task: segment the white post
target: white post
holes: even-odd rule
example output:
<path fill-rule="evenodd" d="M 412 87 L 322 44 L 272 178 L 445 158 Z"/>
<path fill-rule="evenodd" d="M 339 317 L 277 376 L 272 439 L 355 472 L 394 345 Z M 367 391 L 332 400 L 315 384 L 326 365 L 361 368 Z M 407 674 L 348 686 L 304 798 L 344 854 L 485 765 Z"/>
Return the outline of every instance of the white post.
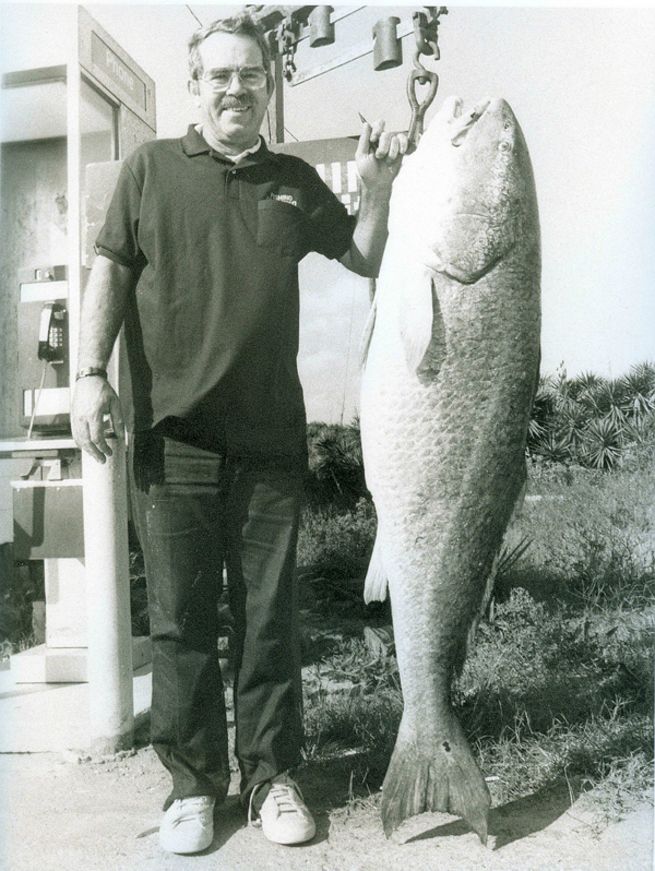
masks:
<path fill-rule="evenodd" d="M 88 612 L 88 675 L 92 749 L 99 753 L 111 753 L 132 746 L 134 721 L 133 707 L 131 625 L 129 583 L 129 559 L 127 521 L 127 495 L 125 445 L 122 439 L 109 438 L 114 455 L 101 464 L 83 452 L 83 490 L 84 538 Z"/>

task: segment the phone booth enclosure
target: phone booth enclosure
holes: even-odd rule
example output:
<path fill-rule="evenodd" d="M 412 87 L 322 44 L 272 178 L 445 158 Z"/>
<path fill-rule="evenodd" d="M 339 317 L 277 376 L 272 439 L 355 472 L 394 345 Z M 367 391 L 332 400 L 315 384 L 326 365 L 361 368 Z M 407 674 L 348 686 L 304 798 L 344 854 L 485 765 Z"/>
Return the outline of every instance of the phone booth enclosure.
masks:
<path fill-rule="evenodd" d="M 54 521 L 62 506 L 37 494 L 16 506 L 11 481 L 30 478 L 35 483 L 80 477 L 79 453 L 70 435 L 70 396 L 77 363 L 77 339 L 81 302 L 93 259 L 93 238 L 85 233 L 86 167 L 100 163 L 116 168 L 133 149 L 155 136 L 155 89 L 153 80 L 82 7 L 41 7 L 38 16 L 26 5 L 14 7 L 0 32 L 0 238 L 3 252 L 0 262 L 0 372 L 0 542 L 13 547 L 15 507 L 22 527 L 33 531 L 21 540 L 23 559 L 58 559 L 65 550 L 78 551 L 83 519 L 77 499 L 65 513 L 68 522 L 59 525 Z M 111 381 L 120 391 L 122 380 L 118 351 L 107 365 Z M 37 33 L 52 34 L 52 40 L 35 39 Z"/>

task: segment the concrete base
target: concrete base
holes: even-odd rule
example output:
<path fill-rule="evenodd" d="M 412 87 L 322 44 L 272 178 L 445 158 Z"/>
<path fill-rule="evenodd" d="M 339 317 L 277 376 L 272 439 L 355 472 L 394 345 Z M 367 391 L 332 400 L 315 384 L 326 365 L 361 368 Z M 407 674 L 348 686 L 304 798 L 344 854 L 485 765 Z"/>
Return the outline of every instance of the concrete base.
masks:
<path fill-rule="evenodd" d="M 7 663 L 0 665 L 0 753 L 27 753 L 73 751 L 91 752 L 94 743 L 89 716 L 89 683 L 43 684 L 16 684 Z M 149 712 L 151 695 L 151 676 L 150 665 L 135 671 L 133 679 L 133 698 L 135 725 Z"/>
<path fill-rule="evenodd" d="M 64 648 L 60 647 L 53 648 L 44 644 L 10 656 L 11 675 L 15 684 L 31 683 L 44 684 L 78 683 L 87 681 L 87 648 L 79 647 Z M 132 639 L 132 654 L 134 671 L 138 670 L 151 661 L 151 646 L 149 637 L 137 637 Z"/>

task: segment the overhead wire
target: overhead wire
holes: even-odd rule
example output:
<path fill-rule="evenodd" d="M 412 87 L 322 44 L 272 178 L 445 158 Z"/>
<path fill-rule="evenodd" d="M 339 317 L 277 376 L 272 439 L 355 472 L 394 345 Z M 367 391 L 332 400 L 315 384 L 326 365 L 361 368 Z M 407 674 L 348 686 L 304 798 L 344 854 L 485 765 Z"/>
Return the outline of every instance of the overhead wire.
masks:
<path fill-rule="evenodd" d="M 202 22 L 191 8 L 191 6 L 187 4 L 185 4 L 185 5 L 187 9 L 190 13 L 193 16 L 200 26 L 203 26 L 203 22 Z"/>

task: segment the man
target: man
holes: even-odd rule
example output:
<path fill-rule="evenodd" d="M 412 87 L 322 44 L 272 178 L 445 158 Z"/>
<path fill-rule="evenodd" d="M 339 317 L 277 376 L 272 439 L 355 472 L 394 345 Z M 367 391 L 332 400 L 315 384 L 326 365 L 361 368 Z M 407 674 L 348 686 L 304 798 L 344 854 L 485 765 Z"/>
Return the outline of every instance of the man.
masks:
<path fill-rule="evenodd" d="M 79 446 L 101 462 L 112 452 L 104 434 L 103 417 L 110 415 L 115 432 L 122 434 L 121 409 L 104 371 L 119 329 L 124 321 L 133 395 L 126 408 L 133 515 L 144 552 L 153 648 L 152 744 L 174 782 L 159 832 L 164 849 L 183 854 L 205 849 L 212 841 L 214 806 L 225 798 L 229 783 L 226 717 L 217 651 L 217 604 L 224 563 L 235 630 L 234 704 L 242 802 L 270 840 L 290 845 L 312 839 L 316 825 L 288 771 L 299 763 L 302 734 L 295 553 L 306 453 L 305 414 L 296 365 L 298 345 L 298 260 L 313 249 L 364 275 L 376 275 L 384 248 L 390 188 L 407 145 L 405 137 L 384 132 L 382 123 L 364 127 L 356 158 L 362 185 L 360 213 L 355 222 L 312 169 L 299 159 L 270 153 L 258 134 L 273 90 L 267 42 L 246 13 L 199 29 L 189 42 L 190 90 L 202 121 L 180 140 L 159 140 L 142 145 L 126 160 L 96 246 L 97 257 L 86 289 L 82 313 L 78 373 L 72 408 L 72 430 Z"/>

